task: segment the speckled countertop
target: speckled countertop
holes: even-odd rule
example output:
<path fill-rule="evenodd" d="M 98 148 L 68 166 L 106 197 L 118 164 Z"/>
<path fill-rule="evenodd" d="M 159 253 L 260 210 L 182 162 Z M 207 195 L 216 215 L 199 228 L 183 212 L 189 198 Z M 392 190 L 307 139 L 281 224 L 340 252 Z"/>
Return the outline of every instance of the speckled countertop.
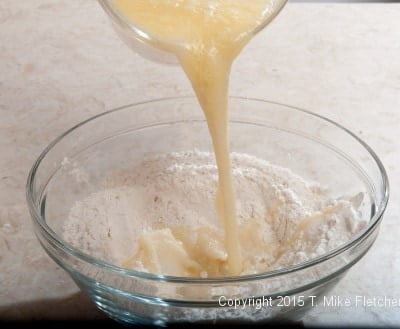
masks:
<path fill-rule="evenodd" d="M 25 202 L 25 183 L 28 171 L 41 150 L 54 138 L 73 125 L 97 113 L 129 103 L 166 96 L 190 94 L 192 90 L 179 67 L 156 64 L 134 54 L 117 38 L 96 0 L 32 0 L 26 1 L 0 0 L 0 312 L 0 319 L 98 319 L 104 316 L 80 293 L 74 283 L 43 251 L 33 234 L 31 222 Z M 234 65 L 230 94 L 268 99 L 308 109 L 331 118 L 349 128 L 372 146 L 385 164 L 391 183 L 391 198 L 379 237 L 371 250 L 350 272 L 334 291 L 334 295 L 400 298 L 400 245 L 397 240 L 399 235 L 400 135 L 400 3 L 304 3 L 288 3 L 276 21 L 253 40 Z M 400 326 L 400 308 L 364 307 L 315 308 L 304 320 L 305 325 L 340 324 L 387 326 Z"/>

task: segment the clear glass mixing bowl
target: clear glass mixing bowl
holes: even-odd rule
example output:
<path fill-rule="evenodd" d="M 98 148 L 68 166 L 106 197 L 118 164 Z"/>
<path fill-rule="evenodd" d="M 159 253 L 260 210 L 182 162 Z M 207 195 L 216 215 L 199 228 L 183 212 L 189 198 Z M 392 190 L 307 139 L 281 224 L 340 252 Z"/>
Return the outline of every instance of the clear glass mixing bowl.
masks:
<path fill-rule="evenodd" d="M 62 227 L 74 203 L 101 189 L 104 177 L 112 170 L 127 168 L 149 155 L 160 153 L 194 149 L 212 151 L 210 139 L 202 112 L 194 97 L 158 100 L 130 105 L 98 115 L 72 128 L 49 145 L 34 163 L 27 182 L 27 199 L 37 237 L 45 250 L 73 279 L 101 310 L 120 322 L 162 325 L 175 322 L 240 322 L 298 320 L 329 291 L 368 250 L 375 241 L 388 199 L 388 184 L 385 170 L 374 152 L 363 142 L 347 130 L 331 121 L 303 110 L 266 101 L 241 98 L 230 98 L 230 134 L 232 151 L 243 152 L 265 159 L 274 164 L 286 167 L 309 180 L 316 181 L 328 188 L 333 197 L 363 193 L 364 197 L 360 210 L 370 224 L 345 244 L 320 257 L 292 267 L 256 275 L 210 279 L 195 279 L 155 275 L 122 268 L 93 257 L 65 242 L 62 237 Z M 228 307 L 228 298 L 254 297 L 264 298 L 264 307 Z M 79 176 L 76 168 L 82 169 Z"/>
<path fill-rule="evenodd" d="M 97 0 L 100 4 L 111 20 L 113 26 L 118 35 L 125 43 L 127 45 L 137 53 L 147 58 L 157 62 L 161 62 L 171 64 L 176 64 L 178 59 L 172 54 L 163 50 L 171 45 L 163 44 L 163 40 L 156 40 L 146 31 L 137 26 L 127 19 L 117 10 L 113 4 L 113 0 Z M 273 14 L 267 17 L 253 33 L 256 34 L 267 26 L 279 13 L 287 2 L 287 0 L 274 4 Z M 210 0 L 211 5 L 214 1 Z"/>

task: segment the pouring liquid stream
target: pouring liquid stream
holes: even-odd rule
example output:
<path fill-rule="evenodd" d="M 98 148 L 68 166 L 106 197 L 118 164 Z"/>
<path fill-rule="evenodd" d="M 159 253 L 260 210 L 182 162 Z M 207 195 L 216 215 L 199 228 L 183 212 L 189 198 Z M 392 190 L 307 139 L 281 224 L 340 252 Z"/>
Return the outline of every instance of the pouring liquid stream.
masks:
<path fill-rule="evenodd" d="M 122 16 L 148 35 L 155 46 L 175 55 L 190 81 L 205 115 L 212 140 L 218 171 L 218 187 L 216 201 L 216 208 L 224 228 L 225 240 L 225 246 L 227 253 L 227 275 L 240 275 L 242 268 L 242 258 L 239 244 L 235 197 L 232 179 L 228 132 L 228 89 L 230 72 L 233 61 L 258 29 L 271 20 L 283 6 L 286 0 L 253 0 L 249 1 L 235 0 L 162 0 L 158 1 L 144 0 L 111 0 L 114 6 Z"/>

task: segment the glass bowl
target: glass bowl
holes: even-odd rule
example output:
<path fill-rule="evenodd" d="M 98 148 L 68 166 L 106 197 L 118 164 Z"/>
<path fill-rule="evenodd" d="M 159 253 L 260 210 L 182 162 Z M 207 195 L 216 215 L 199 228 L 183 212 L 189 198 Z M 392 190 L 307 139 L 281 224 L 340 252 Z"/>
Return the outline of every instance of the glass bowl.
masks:
<path fill-rule="evenodd" d="M 27 200 L 37 236 L 44 249 L 73 279 L 101 310 L 120 322 L 162 325 L 185 322 L 230 322 L 297 321 L 323 297 L 368 250 L 375 241 L 388 199 L 388 181 L 382 163 L 368 146 L 349 131 L 327 119 L 303 110 L 267 101 L 242 98 L 230 98 L 230 129 L 231 151 L 250 154 L 287 168 L 305 178 L 327 187 L 333 197 L 363 193 L 364 198 L 359 210 L 369 224 L 348 242 L 322 256 L 291 267 L 256 275 L 211 279 L 172 277 L 151 274 L 122 268 L 93 257 L 65 242 L 62 237 L 63 224 L 75 202 L 102 188 L 104 178 L 111 170 L 128 168 L 150 154 L 197 149 L 212 152 L 212 146 L 202 112 L 194 96 L 158 100 L 130 105 L 98 115 L 72 128 L 49 145 L 33 165 L 27 181 Z M 242 307 L 238 298 L 254 298 L 253 307 Z"/>

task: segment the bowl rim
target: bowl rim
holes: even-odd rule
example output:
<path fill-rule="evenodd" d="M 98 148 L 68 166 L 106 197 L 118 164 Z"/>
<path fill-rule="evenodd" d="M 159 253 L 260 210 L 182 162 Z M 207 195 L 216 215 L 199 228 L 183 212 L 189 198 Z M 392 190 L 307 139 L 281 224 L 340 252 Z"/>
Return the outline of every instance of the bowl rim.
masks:
<path fill-rule="evenodd" d="M 371 147 L 349 130 L 341 125 L 330 119 L 316 113 L 298 107 L 263 99 L 239 96 L 229 96 L 229 100 L 234 100 L 258 102 L 281 106 L 292 111 L 300 112 L 304 114 L 326 122 L 338 128 L 351 137 L 363 147 L 370 155 L 377 165 L 381 175 L 381 182 L 384 190 L 382 201 L 377 206 L 377 210 L 366 227 L 356 234 L 349 241 L 330 251 L 320 256 L 301 263 L 280 269 L 262 273 L 238 276 L 203 278 L 182 277 L 162 275 L 138 271 L 121 267 L 91 256 L 72 246 L 62 239 L 63 238 L 54 232 L 41 215 L 40 207 L 35 204 L 34 195 L 35 179 L 36 173 L 42 161 L 51 150 L 65 137 L 69 135 L 77 129 L 97 119 L 129 108 L 133 111 L 138 111 L 140 106 L 156 103 L 187 100 L 189 99 L 196 100 L 196 96 L 188 95 L 190 96 L 166 97 L 133 103 L 115 108 L 95 115 L 75 125 L 54 139 L 40 154 L 29 171 L 26 184 L 26 200 L 34 223 L 39 225 L 40 231 L 44 236 L 48 240 L 68 254 L 79 259 L 79 260 L 105 269 L 121 275 L 153 281 L 157 281 L 187 284 L 207 284 L 236 283 L 266 279 L 288 274 L 306 269 L 326 261 L 342 253 L 364 241 L 375 229 L 381 221 L 389 199 L 389 185 L 387 173 L 381 161 Z M 39 205 L 41 205 L 43 199 L 40 199 Z"/>

